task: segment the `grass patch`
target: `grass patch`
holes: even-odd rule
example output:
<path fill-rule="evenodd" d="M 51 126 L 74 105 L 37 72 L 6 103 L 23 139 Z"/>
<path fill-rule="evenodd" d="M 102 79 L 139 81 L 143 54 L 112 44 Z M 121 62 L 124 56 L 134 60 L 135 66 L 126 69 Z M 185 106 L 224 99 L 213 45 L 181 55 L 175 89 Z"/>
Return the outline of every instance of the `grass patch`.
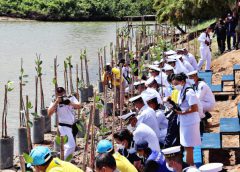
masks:
<path fill-rule="evenodd" d="M 212 19 L 208 20 L 198 24 L 198 25 L 192 27 L 189 32 L 191 32 L 189 33 L 195 32 L 199 30 L 201 30 L 205 28 L 206 28 L 212 24 L 216 22 L 216 19 Z"/>

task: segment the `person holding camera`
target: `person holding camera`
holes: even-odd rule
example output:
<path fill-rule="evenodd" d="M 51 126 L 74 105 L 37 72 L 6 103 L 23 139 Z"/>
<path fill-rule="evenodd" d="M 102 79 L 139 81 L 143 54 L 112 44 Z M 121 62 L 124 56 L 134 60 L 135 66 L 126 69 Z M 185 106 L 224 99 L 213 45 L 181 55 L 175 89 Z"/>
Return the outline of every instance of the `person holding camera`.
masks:
<path fill-rule="evenodd" d="M 67 96 L 66 93 L 65 89 L 62 87 L 58 87 L 56 91 L 57 97 L 55 101 L 51 103 L 48 109 L 48 115 L 50 116 L 55 112 L 58 117 L 58 129 L 60 133 L 61 136 L 66 136 L 68 137 L 68 141 L 64 146 L 64 159 L 66 159 L 71 153 L 72 155 L 75 150 L 76 145 L 72 131 L 72 128 L 74 124 L 75 120 L 75 109 L 79 109 L 81 108 L 81 104 L 78 101 L 74 96 Z"/>

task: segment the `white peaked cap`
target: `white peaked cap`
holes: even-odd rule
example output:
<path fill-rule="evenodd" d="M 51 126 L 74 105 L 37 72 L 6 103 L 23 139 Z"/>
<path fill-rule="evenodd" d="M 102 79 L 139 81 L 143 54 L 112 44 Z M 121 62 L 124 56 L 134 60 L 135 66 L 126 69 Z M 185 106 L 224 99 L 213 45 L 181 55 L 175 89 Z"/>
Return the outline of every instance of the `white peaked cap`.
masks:
<path fill-rule="evenodd" d="M 130 112 L 121 116 L 118 117 L 121 119 L 126 120 L 132 116 L 135 116 L 136 114 L 136 112 Z"/>
<path fill-rule="evenodd" d="M 202 172 L 218 172 L 222 170 L 223 166 L 223 164 L 221 163 L 208 163 L 210 164 L 206 164 L 200 167 L 199 170 Z"/>
<path fill-rule="evenodd" d="M 156 94 L 152 91 L 150 90 L 152 89 L 148 89 L 144 92 L 146 93 L 142 95 L 142 97 L 146 102 L 155 98 L 157 98 Z"/>
<path fill-rule="evenodd" d="M 156 67 L 158 66 L 153 65 L 149 65 L 148 68 L 149 68 L 156 71 L 160 72 L 161 71 L 160 68 Z"/>
<path fill-rule="evenodd" d="M 187 76 L 190 76 L 198 73 L 198 71 L 197 70 L 187 73 Z"/>
<path fill-rule="evenodd" d="M 178 52 L 171 50 L 164 52 L 165 56 L 166 54 L 167 56 L 176 54 Z"/>
<path fill-rule="evenodd" d="M 163 69 L 166 71 L 171 70 L 175 69 L 171 66 L 172 65 L 167 64 L 166 63 Z"/>
<path fill-rule="evenodd" d="M 181 150 L 181 146 L 175 146 L 173 147 L 167 148 L 162 150 L 163 154 L 166 156 L 164 157 L 170 157 L 177 153 L 179 153 Z"/>
<path fill-rule="evenodd" d="M 129 100 L 129 102 L 133 102 L 143 97 L 140 96 L 142 95 L 138 95 L 138 96 L 131 97 Z"/>
<path fill-rule="evenodd" d="M 134 84 L 132 85 L 137 86 L 143 84 L 145 84 L 146 81 L 145 80 L 141 80 L 141 81 L 134 82 Z"/>
<path fill-rule="evenodd" d="M 155 79 L 154 77 L 150 77 L 145 83 L 146 87 L 147 86 L 152 83 Z"/>
<path fill-rule="evenodd" d="M 155 61 L 154 60 L 153 65 L 159 65 L 161 63 L 159 61 Z"/>

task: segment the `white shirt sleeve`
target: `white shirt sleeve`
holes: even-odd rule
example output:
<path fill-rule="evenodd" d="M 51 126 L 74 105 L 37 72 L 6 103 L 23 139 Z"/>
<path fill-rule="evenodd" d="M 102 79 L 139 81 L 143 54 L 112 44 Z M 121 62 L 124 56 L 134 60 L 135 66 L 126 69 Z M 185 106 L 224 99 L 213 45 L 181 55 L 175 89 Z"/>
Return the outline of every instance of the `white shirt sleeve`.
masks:
<path fill-rule="evenodd" d="M 199 42 L 205 42 L 206 38 L 206 34 L 204 32 L 202 33 L 201 33 L 198 39 Z"/>
<path fill-rule="evenodd" d="M 76 100 L 75 96 L 72 96 L 69 98 L 72 103 L 79 103 L 77 99 Z"/>
<path fill-rule="evenodd" d="M 207 91 L 207 90 L 204 85 L 205 84 L 201 84 L 200 82 L 199 87 L 197 91 L 197 96 L 200 100 L 206 95 Z"/>
<path fill-rule="evenodd" d="M 190 91 L 187 91 L 186 95 L 186 99 L 188 102 L 189 106 L 191 106 L 197 104 L 198 104 L 198 99 L 196 95 L 193 90 L 188 90 Z"/>

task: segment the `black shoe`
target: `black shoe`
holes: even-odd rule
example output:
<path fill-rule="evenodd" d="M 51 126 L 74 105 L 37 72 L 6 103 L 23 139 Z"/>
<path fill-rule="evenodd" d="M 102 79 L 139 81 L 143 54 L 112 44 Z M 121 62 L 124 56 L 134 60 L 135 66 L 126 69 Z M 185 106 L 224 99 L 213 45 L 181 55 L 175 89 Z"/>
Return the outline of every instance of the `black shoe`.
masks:
<path fill-rule="evenodd" d="M 206 120 L 211 118 L 212 116 L 209 112 L 205 112 L 205 118 Z"/>

